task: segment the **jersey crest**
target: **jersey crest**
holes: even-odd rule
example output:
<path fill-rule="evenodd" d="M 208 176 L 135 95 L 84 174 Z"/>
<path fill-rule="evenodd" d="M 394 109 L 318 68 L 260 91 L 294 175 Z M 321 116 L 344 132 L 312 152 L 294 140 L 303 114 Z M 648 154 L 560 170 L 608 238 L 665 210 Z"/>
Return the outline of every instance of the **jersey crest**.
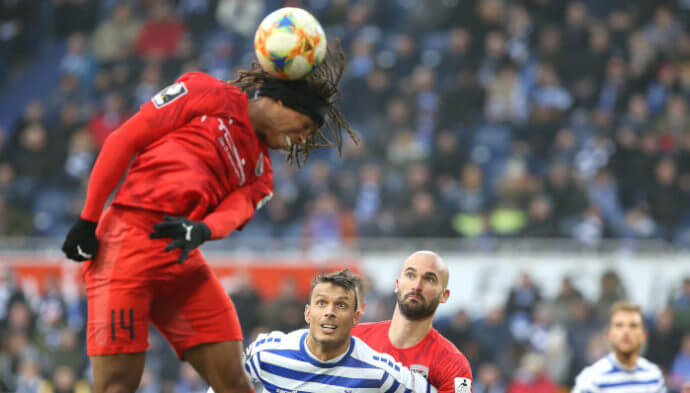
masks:
<path fill-rule="evenodd" d="M 179 98 L 187 94 L 188 90 L 183 82 L 179 82 L 165 88 L 158 93 L 152 98 L 152 102 L 155 107 L 159 109 L 173 102 Z"/>
<path fill-rule="evenodd" d="M 425 366 L 417 364 L 413 364 L 409 367 L 411 371 L 412 371 L 422 375 L 423 377 L 428 379 L 429 372 L 429 368 Z"/>

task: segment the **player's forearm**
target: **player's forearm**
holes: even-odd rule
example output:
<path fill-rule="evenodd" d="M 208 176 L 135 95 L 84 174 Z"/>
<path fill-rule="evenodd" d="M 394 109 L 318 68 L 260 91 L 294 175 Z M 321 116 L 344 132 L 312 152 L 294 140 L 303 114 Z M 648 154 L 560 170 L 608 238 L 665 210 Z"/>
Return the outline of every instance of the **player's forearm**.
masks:
<path fill-rule="evenodd" d="M 215 240 L 223 238 L 227 236 L 233 231 L 245 225 L 251 218 L 255 211 L 250 195 L 244 188 L 240 188 L 232 193 L 218 206 L 214 212 L 205 217 L 203 221 L 211 230 L 212 235 L 210 239 Z"/>
<path fill-rule="evenodd" d="M 81 213 L 81 218 L 91 221 L 98 221 L 104 206 L 108 198 L 116 187 L 125 172 L 132 157 L 136 151 L 135 147 L 126 140 L 125 134 L 118 131 L 112 134 L 107 138 L 95 163 L 90 176 L 86 200 L 84 207 Z"/>

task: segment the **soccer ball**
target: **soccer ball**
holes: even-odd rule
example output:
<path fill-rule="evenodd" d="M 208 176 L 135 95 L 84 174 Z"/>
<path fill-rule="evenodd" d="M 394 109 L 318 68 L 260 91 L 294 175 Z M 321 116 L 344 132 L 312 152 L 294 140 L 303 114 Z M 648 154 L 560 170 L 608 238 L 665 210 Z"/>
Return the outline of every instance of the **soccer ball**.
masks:
<path fill-rule="evenodd" d="M 256 32 L 254 42 L 255 52 L 258 60 L 264 70 L 271 75 L 280 79 L 295 80 L 303 78 L 321 63 L 325 56 L 327 48 L 326 36 L 319 22 L 308 12 L 300 8 L 286 7 L 273 12 L 264 18 Z"/>

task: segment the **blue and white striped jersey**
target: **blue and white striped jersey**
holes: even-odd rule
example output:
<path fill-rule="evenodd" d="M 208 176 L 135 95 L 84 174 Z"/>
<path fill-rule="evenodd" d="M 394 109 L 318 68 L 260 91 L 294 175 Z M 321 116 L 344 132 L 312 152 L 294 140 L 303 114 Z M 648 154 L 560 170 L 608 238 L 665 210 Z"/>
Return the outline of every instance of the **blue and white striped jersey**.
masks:
<path fill-rule="evenodd" d="M 326 362 L 319 361 L 309 350 L 306 344 L 307 328 L 286 334 L 278 331 L 260 335 L 257 339 L 246 351 L 245 367 L 251 377 L 257 393 L 265 392 L 280 393 L 371 393 L 379 392 L 392 393 L 436 393 L 437 389 L 429 384 L 425 378 L 398 363 L 389 355 L 376 352 L 357 337 L 350 337 L 350 347 L 345 354 Z"/>
<path fill-rule="evenodd" d="M 572 393 L 666 393 L 666 389 L 663 375 L 659 367 L 642 357 L 638 358 L 637 365 L 634 370 L 628 369 L 622 366 L 615 357 L 612 352 L 606 356 L 585 369 L 577 376 Z"/>

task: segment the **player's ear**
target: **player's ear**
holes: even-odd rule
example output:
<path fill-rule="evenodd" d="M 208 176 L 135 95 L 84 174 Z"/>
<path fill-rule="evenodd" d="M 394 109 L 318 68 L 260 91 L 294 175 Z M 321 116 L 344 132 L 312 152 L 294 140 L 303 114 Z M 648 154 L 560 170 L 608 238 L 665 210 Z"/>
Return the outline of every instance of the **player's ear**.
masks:
<path fill-rule="evenodd" d="M 362 311 L 358 309 L 357 311 L 356 309 L 353 319 L 353 326 L 355 326 L 359 323 L 361 319 Z"/>
<path fill-rule="evenodd" d="M 399 279 L 396 279 L 395 284 L 394 293 L 398 294 L 399 292 Z"/>
<path fill-rule="evenodd" d="M 310 307 L 308 303 L 306 306 L 305 304 L 305 309 L 304 313 L 305 321 L 309 326 L 310 322 Z"/>
<path fill-rule="evenodd" d="M 440 300 L 440 303 L 446 303 L 449 298 L 450 294 L 450 290 L 448 288 L 444 289 L 444 290 Z"/>

